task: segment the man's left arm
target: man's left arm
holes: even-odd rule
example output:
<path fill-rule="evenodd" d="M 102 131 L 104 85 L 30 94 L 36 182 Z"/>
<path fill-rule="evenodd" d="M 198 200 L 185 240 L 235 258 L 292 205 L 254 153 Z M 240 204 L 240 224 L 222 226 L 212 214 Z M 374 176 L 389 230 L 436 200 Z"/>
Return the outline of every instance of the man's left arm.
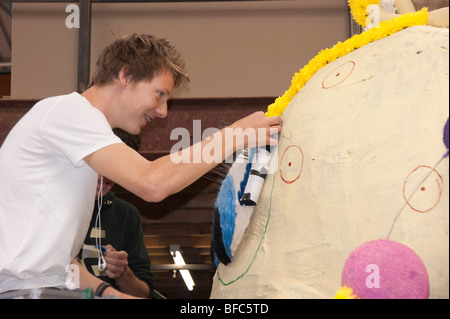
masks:
<path fill-rule="evenodd" d="M 136 277 L 132 270 L 128 265 L 128 256 L 127 252 L 123 251 L 117 251 L 110 245 L 106 245 L 105 261 L 107 265 L 106 270 L 106 274 L 109 278 L 114 279 L 120 291 L 134 296 L 138 297 L 149 298 L 149 287 L 147 283 Z"/>

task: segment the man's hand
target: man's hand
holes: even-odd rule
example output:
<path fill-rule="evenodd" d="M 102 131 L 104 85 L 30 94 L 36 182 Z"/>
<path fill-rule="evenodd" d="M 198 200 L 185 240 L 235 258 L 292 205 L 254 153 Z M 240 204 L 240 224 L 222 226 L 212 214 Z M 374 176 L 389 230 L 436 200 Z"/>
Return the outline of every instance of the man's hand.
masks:
<path fill-rule="evenodd" d="M 136 277 L 132 270 L 128 266 L 128 256 L 127 252 L 123 251 L 117 251 L 114 247 L 110 245 L 105 245 L 106 251 L 104 255 L 106 264 L 106 275 L 111 279 L 115 280 L 115 282 L 119 288 L 119 290 L 127 294 L 134 295 L 132 296 L 147 298 L 149 295 L 149 286 L 144 282 L 140 279 Z"/>
<path fill-rule="evenodd" d="M 105 245 L 106 251 L 104 255 L 106 264 L 106 275 L 110 278 L 116 280 L 122 278 L 125 274 L 128 268 L 128 256 L 127 252 L 123 251 L 117 251 L 114 247 L 110 245 Z"/>
<path fill-rule="evenodd" d="M 77 258 L 74 258 L 71 263 L 71 266 L 78 269 L 79 281 L 79 285 L 80 283 L 79 289 L 85 289 L 90 288 L 95 291 L 102 281 L 98 278 L 91 274 L 85 267 L 81 265 Z M 109 296 L 114 296 L 118 297 L 122 299 L 133 299 L 138 297 L 125 293 L 121 292 L 117 290 L 112 287 L 108 287 L 104 292 L 102 296 L 104 297 Z"/>
<path fill-rule="evenodd" d="M 259 146 L 270 145 L 277 145 L 278 141 L 276 136 L 281 130 L 281 117 L 276 116 L 274 117 L 268 117 L 261 111 L 255 112 L 233 123 L 230 127 L 235 130 L 240 129 L 246 132 L 254 132 L 254 134 L 245 134 L 245 140 L 241 141 L 237 143 L 237 148 L 247 147 L 251 148 Z"/>

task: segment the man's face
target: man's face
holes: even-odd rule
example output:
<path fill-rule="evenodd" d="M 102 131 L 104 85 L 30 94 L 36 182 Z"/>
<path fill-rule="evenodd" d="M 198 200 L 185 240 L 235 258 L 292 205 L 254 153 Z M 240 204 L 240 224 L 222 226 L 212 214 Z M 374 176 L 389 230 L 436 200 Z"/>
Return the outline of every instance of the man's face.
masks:
<path fill-rule="evenodd" d="M 99 195 L 105 196 L 112 188 L 115 184 L 114 182 L 105 177 L 103 177 L 103 180 L 99 174 L 97 185 L 96 196 L 97 198 Z M 100 189 L 102 193 L 103 194 L 100 194 Z"/>
<path fill-rule="evenodd" d="M 148 123 L 157 118 L 165 118 L 167 115 L 167 102 L 174 86 L 174 81 L 172 73 L 166 70 L 158 74 L 150 81 L 145 80 L 128 84 L 120 96 L 119 101 L 121 107 L 120 112 L 120 127 L 131 134 L 139 134 L 142 128 Z"/>

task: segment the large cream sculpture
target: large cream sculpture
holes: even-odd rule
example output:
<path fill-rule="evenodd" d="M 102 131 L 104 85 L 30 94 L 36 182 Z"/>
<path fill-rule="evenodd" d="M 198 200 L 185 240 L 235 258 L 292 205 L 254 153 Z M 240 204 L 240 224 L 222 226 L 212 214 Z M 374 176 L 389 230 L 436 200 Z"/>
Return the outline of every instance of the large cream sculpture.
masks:
<path fill-rule="evenodd" d="M 396 1 L 396 18 L 404 18 L 405 24 L 388 35 L 375 35 L 403 23 L 387 21 L 362 33 L 359 38 L 338 45 L 322 53 L 322 64 L 315 66 L 318 59 L 294 77 L 292 87 L 275 103 L 286 104 L 282 110 L 283 127 L 277 149 L 272 152 L 271 171 L 267 176 L 256 206 L 242 206 L 239 200 L 249 172 L 247 162 L 234 164 L 222 186 L 216 206 L 216 230 L 212 252 L 218 264 L 210 298 L 333 298 L 340 289 L 348 289 L 350 298 L 449 298 L 449 173 L 448 150 L 449 84 L 449 46 L 448 9 L 439 21 L 447 21 L 447 27 L 428 25 L 434 15 L 425 9 L 410 16 L 400 14 L 409 1 Z M 379 6 L 380 12 L 389 10 L 389 1 L 349 1 L 354 17 L 358 12 L 357 4 L 372 5 L 364 12 L 367 23 L 373 20 L 374 5 Z M 221 211 L 231 208 L 234 214 L 227 216 Z M 269 107 L 268 116 L 276 114 L 277 110 Z M 347 49 L 356 41 L 361 47 Z M 220 245 L 223 251 L 214 251 Z"/>

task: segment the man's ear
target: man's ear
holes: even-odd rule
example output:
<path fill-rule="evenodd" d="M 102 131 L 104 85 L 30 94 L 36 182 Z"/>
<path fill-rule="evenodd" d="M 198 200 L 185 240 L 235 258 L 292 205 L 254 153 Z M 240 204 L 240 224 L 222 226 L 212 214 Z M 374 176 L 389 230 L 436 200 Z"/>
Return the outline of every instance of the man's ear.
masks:
<path fill-rule="evenodd" d="M 127 67 L 125 66 L 119 71 L 118 78 L 119 84 L 120 84 L 122 88 L 124 88 L 129 84 L 130 80 L 130 76 L 128 75 L 127 74 Z"/>

